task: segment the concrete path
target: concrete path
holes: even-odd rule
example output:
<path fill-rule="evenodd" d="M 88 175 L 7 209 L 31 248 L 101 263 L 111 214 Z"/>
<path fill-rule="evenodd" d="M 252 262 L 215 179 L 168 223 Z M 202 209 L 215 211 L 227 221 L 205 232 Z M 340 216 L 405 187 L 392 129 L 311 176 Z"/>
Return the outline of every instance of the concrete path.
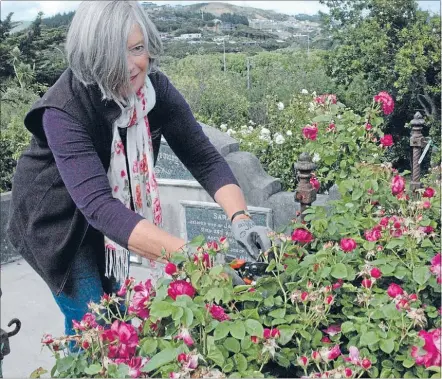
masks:
<path fill-rule="evenodd" d="M 55 362 L 51 357 L 50 351 L 46 348 L 42 350 L 40 341 L 43 334 L 49 333 L 55 336 L 63 335 L 64 328 L 64 319 L 47 286 L 43 281 L 24 260 L 21 260 L 1 266 L 1 287 L 2 291 L 1 304 L 1 328 L 8 331 L 7 323 L 13 318 L 18 318 L 22 321 L 21 331 L 10 339 L 11 353 L 3 359 L 3 378 L 27 378 L 37 367 L 42 367 L 50 372 Z M 144 280 L 150 276 L 150 269 L 131 264 L 130 275 L 139 280 Z M 44 376 L 49 378 L 49 373 Z"/>

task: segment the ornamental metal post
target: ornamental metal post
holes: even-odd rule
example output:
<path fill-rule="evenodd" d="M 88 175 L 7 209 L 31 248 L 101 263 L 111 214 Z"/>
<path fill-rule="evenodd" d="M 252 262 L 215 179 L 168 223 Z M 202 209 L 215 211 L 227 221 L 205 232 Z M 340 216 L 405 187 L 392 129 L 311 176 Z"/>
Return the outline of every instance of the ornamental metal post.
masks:
<path fill-rule="evenodd" d="M 316 200 L 316 191 L 313 187 L 310 182 L 311 174 L 316 168 L 316 164 L 312 162 L 310 155 L 304 151 L 299 157 L 298 161 L 294 165 L 294 170 L 297 175 L 299 181 L 297 187 L 295 191 L 295 201 L 300 202 L 301 212 L 301 219 L 303 222 L 304 218 L 303 212 Z"/>
<path fill-rule="evenodd" d="M 2 369 L 3 358 L 10 353 L 10 349 L 9 338 L 17 334 L 21 327 L 21 321 L 15 318 L 8 323 L 8 327 L 13 326 L 11 325 L 15 324 L 15 328 L 14 330 L 10 332 L 6 332 L 6 331 L 0 328 L 0 378 L 3 378 Z M 2 293 L 0 288 L 0 298 Z"/>
<path fill-rule="evenodd" d="M 419 159 L 422 153 L 422 149 L 425 147 L 426 143 L 424 136 L 422 134 L 422 130 L 425 122 L 420 112 L 416 112 L 413 119 L 410 123 L 412 127 L 410 138 L 410 145 L 412 149 L 412 180 L 410 186 L 411 192 L 414 193 L 417 189 L 421 188 L 420 175 L 420 166 Z"/>

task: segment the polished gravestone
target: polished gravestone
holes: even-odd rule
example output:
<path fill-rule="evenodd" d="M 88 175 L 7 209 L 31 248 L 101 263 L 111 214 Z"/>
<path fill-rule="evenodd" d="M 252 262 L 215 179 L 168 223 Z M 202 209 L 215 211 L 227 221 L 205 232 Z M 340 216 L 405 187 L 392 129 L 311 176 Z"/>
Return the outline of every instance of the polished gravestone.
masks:
<path fill-rule="evenodd" d="M 227 255 L 230 258 L 239 258 L 250 259 L 247 254 L 238 244 L 233 238 L 231 232 L 231 224 L 221 207 L 214 203 L 194 201 L 181 201 L 181 222 L 182 227 L 181 237 L 189 241 L 198 236 L 203 235 L 207 241 L 218 241 L 220 237 L 224 236 L 228 237 L 229 247 Z M 257 225 L 266 226 L 273 229 L 272 220 L 272 210 L 268 208 L 257 207 L 249 206 L 248 209 L 254 221 Z"/>

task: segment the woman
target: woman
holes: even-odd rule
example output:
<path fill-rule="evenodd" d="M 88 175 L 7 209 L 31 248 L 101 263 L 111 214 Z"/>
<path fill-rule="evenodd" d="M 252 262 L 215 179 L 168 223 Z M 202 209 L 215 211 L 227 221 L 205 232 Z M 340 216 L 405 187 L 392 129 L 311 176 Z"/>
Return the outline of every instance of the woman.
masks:
<path fill-rule="evenodd" d="M 266 228 L 256 226 L 250 218 L 241 189 L 225 161 L 211 144 L 194 118 L 187 103 L 164 75 L 155 68 L 162 45 L 157 30 L 137 2 L 121 1 L 85 1 L 79 6 L 68 32 L 66 46 L 69 67 L 41 99 L 35 103 L 25 119 L 25 125 L 33 135 L 30 146 L 18 162 L 12 190 L 11 218 L 8 233 L 13 245 L 49 286 L 65 318 L 66 334 L 72 334 L 72 319 L 80 319 L 87 310 L 87 302 L 99 300 L 103 293 L 111 293 L 116 287 L 116 283 L 127 277 L 129 251 L 150 259 L 159 259 L 163 248 L 168 254 L 181 249 L 187 242 L 161 229 L 161 204 L 154 169 L 162 134 L 183 163 L 232 220 L 232 234 L 254 258 L 259 250 L 271 247 Z"/>

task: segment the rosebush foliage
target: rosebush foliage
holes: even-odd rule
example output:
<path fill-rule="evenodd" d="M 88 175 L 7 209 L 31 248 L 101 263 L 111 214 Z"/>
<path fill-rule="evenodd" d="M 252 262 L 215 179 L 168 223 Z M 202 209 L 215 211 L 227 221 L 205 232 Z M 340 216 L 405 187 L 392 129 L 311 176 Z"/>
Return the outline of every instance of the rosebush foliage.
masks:
<path fill-rule="evenodd" d="M 99 304 L 90 304 L 91 313 L 73 323 L 78 335 L 58 338 L 47 335 L 41 341 L 55 353 L 56 363 L 51 373 L 52 377 L 168 377 L 172 378 L 205 377 L 362 377 L 422 378 L 441 377 L 441 314 L 440 195 L 440 171 L 434 170 L 423 179 L 424 187 L 412 194 L 407 184 L 408 172 L 399 173 L 388 164 L 354 159 L 346 176 L 335 175 L 341 198 L 324 207 L 311 207 L 306 210 L 304 221 L 296 219 L 287 227 L 272 234 L 273 248 L 262 256 L 268 264 L 266 274 L 249 285 L 233 286 L 228 265 L 217 264 L 223 250 L 228 249 L 225 239 L 206 243 L 200 238 L 192 242 L 199 247 L 194 254 L 176 253 L 166 257 L 165 276 L 154 285 L 149 280 L 136 284 L 129 278 L 116 294 L 104 296 Z M 368 111 L 373 128 L 362 133 L 372 132 L 380 123 L 378 105 L 374 104 Z M 324 97 L 330 104 L 318 102 L 320 110 L 341 107 L 330 97 Z M 75 343 L 78 351 L 69 352 L 66 347 Z M 377 141 L 374 145 L 382 158 L 383 151 Z M 343 115 L 342 119 L 353 117 L 351 112 Z"/>
<path fill-rule="evenodd" d="M 327 94 L 319 96 L 315 93 L 309 94 L 307 90 L 302 90 L 302 92 L 293 96 L 289 103 L 278 102 L 276 98 L 268 102 L 268 122 L 264 125 L 257 125 L 252 121 L 237 128 L 230 128 L 225 124 L 221 124 L 221 129 L 225 129 L 228 134 L 239 140 L 242 149 L 252 152 L 259 158 L 265 169 L 270 175 L 281 178 L 285 190 L 293 190 L 296 186 L 296 178 L 293 172 L 293 164 L 302 152 L 309 152 L 318 167 L 315 174 L 321 185 L 319 192 L 326 190 L 334 183 L 355 174 L 358 169 L 356 162 L 379 163 L 385 159 L 384 154 L 394 143 L 391 136 L 383 133 L 384 121 L 383 114 L 390 114 L 394 106 L 391 97 L 383 92 L 373 98 L 371 106 L 366 108 L 362 117 L 338 101 L 335 95 Z"/>

